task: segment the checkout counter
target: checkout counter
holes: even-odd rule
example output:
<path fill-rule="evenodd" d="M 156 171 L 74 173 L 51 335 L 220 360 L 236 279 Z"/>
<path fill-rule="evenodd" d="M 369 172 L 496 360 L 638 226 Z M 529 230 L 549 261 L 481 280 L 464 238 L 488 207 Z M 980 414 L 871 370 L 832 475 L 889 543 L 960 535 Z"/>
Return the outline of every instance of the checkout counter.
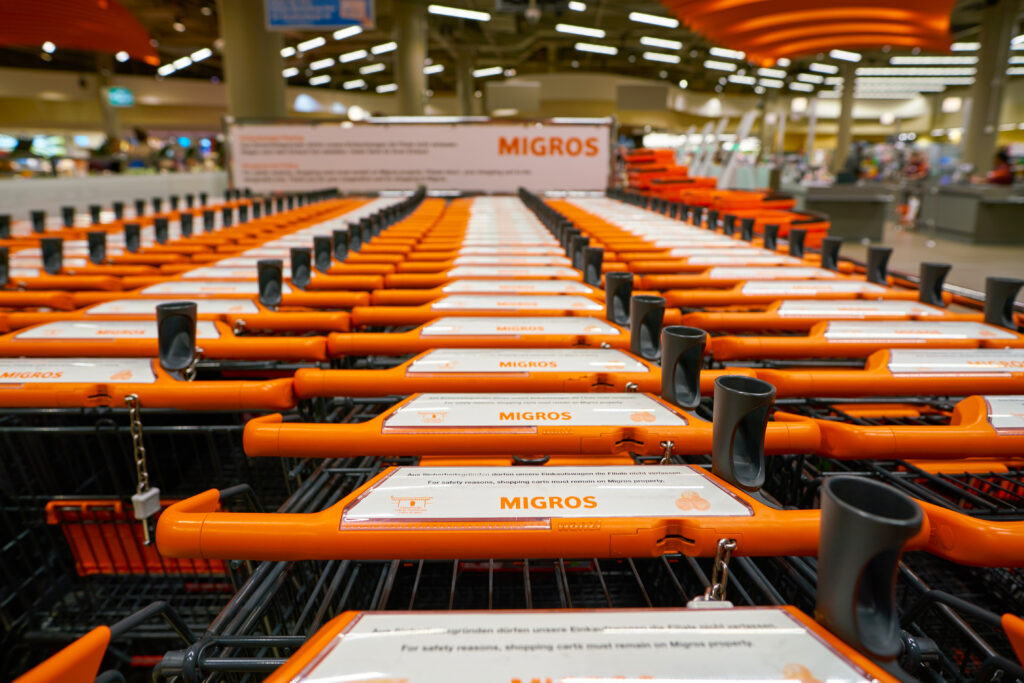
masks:
<path fill-rule="evenodd" d="M 1015 186 L 979 185 L 946 185 L 929 187 L 921 196 L 922 204 L 914 227 L 941 237 L 963 242 L 986 244 L 1024 244 L 1024 189 Z"/>

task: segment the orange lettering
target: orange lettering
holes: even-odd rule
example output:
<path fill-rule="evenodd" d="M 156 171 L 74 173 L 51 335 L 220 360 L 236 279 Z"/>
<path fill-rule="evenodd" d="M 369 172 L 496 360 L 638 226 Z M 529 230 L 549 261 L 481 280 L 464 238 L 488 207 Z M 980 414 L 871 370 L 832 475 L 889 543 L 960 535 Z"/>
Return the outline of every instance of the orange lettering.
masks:
<path fill-rule="evenodd" d="M 503 136 L 499 138 L 499 155 L 520 155 L 519 146 L 519 138 L 512 138 L 510 141 Z"/>

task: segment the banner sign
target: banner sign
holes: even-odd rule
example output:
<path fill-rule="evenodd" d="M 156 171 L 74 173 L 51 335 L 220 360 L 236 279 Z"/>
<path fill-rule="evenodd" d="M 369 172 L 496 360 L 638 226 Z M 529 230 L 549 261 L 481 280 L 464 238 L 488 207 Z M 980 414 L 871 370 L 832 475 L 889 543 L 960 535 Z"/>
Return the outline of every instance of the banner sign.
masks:
<path fill-rule="evenodd" d="M 266 24 L 269 29 L 275 30 L 339 28 L 354 25 L 369 27 L 374 25 L 374 9 L 373 0 L 264 0 L 266 12 Z"/>
<path fill-rule="evenodd" d="M 530 190 L 603 191 L 609 183 L 610 124 L 491 124 L 487 123 L 419 124 L 359 124 L 350 126 L 295 124 L 235 124 L 229 130 L 233 184 L 256 192 L 291 191 L 337 188 L 344 192 L 371 192 L 393 190 L 411 190 L 422 184 L 431 190 L 478 191 L 492 193 L 515 193 L 521 186 Z"/>

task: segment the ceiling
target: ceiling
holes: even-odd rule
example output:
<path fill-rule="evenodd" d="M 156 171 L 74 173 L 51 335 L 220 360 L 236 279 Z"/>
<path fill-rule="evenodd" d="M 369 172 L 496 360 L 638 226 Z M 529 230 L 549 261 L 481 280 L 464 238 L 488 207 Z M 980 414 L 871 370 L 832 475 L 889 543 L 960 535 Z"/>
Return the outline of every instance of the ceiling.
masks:
<path fill-rule="evenodd" d="M 542 11 L 539 20 L 529 21 L 524 13 L 496 12 L 494 0 L 436 0 L 447 5 L 492 13 L 492 21 L 482 22 L 429 15 L 429 60 L 445 69 L 428 77 L 428 86 L 436 95 L 455 91 L 455 61 L 457 50 L 472 49 L 477 68 L 499 66 L 520 76 L 541 72 L 578 70 L 660 79 L 676 84 L 685 79 L 689 89 L 750 94 L 752 88 L 763 90 L 757 68 L 737 58 L 720 59 L 708 51 L 715 46 L 685 27 L 667 28 L 629 20 L 631 11 L 666 17 L 670 15 L 661 2 L 623 2 L 615 0 L 583 0 L 585 11 L 567 10 L 565 2 L 537 1 Z M 211 0 L 119 0 L 150 32 L 162 62 L 167 64 L 209 47 L 211 56 L 172 73 L 167 77 L 218 80 L 223 76 L 218 37 L 216 4 Z M 327 44 L 283 60 L 283 66 L 298 69 L 288 82 L 294 85 L 306 85 L 311 76 L 331 75 L 330 88 L 361 77 L 369 90 L 394 82 L 393 52 L 313 71 L 308 66 L 313 62 L 392 41 L 393 0 L 376 0 L 377 28 L 336 42 L 329 32 L 285 32 L 286 47 L 323 34 Z M 112 68 L 116 73 L 157 74 L 152 66 L 132 59 L 119 64 L 109 56 L 63 49 L 59 47 L 50 55 L 37 48 L 0 47 L 0 66 L 87 71 Z M 954 41 L 976 41 L 983 0 L 958 0 L 950 17 Z M 913 54 L 907 47 L 867 51 L 858 66 L 886 66 L 891 56 Z M 786 92 L 793 92 L 788 84 L 813 61 L 841 64 L 822 53 L 793 60 L 784 77 Z M 603 39 L 560 33 L 554 28 L 561 23 L 603 30 Z M 576 42 L 587 42 L 617 49 L 615 56 L 578 51 Z M 813 75 L 801 84 L 800 93 L 834 88 L 835 77 L 817 84 Z M 733 72 L 709 70 L 703 63 L 709 58 L 735 65 Z M 679 64 L 651 61 L 650 53 L 679 58 Z M 385 68 L 370 74 L 361 74 L 359 70 L 377 62 Z M 666 46 L 657 40 L 681 41 L 681 49 Z"/>

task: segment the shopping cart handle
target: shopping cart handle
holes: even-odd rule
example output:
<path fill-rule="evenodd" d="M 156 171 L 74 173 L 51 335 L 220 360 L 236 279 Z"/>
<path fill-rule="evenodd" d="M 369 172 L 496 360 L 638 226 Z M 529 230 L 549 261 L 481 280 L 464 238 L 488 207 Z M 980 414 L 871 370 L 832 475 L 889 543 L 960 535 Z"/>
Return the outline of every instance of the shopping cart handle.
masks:
<path fill-rule="evenodd" d="M 106 625 L 95 628 L 54 655 L 15 680 L 14 683 L 51 683 L 56 680 L 66 683 L 92 683 L 97 675 L 111 638 L 111 631 Z"/>

